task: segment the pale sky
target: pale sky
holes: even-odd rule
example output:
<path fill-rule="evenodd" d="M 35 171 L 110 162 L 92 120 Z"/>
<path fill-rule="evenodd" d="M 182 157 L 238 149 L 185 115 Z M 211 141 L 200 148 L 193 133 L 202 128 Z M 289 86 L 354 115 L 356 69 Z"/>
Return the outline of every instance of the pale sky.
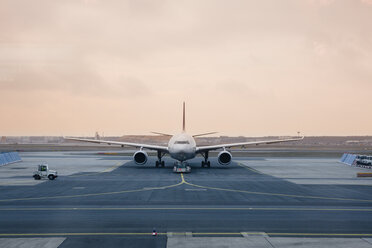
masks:
<path fill-rule="evenodd" d="M 94 135 L 95 130 L 107 135 L 146 134 L 150 131 L 175 133 L 181 130 L 182 102 L 186 101 L 187 130 L 190 134 L 217 130 L 222 135 L 264 136 L 269 135 L 296 135 L 297 130 L 306 135 L 372 135 L 372 0 L 183 0 L 80 0 L 61 1 L 43 0 L 1 0 L 0 8 L 0 135 Z"/>

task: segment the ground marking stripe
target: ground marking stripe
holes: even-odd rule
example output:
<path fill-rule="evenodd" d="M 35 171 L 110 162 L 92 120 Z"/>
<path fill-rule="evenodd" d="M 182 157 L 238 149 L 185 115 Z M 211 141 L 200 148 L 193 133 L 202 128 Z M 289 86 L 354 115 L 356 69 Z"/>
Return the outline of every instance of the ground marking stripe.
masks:
<path fill-rule="evenodd" d="M 212 187 L 198 185 L 190 183 L 186 181 L 185 184 L 196 187 L 209 189 L 222 191 L 235 192 L 251 194 L 262 195 L 280 196 L 285 197 L 299 198 L 318 199 L 333 200 L 346 201 L 351 201 L 368 202 L 372 202 L 372 200 L 361 199 L 343 198 L 330 197 L 314 196 L 296 195 L 277 193 L 258 192 L 252 191 L 240 190 L 228 189 Z"/>
<path fill-rule="evenodd" d="M 236 163 L 239 165 L 239 166 L 251 171 L 256 173 L 258 174 L 265 175 L 267 175 L 261 172 L 246 165 L 239 162 Z"/>
<path fill-rule="evenodd" d="M 0 233 L 0 237 L 13 236 L 116 236 L 114 235 L 121 236 L 147 236 L 154 235 L 150 232 L 139 233 L 133 232 L 134 233 L 129 232 L 125 233 L 125 232 L 121 233 L 119 232 L 117 233 Z M 372 234 L 368 233 L 359 234 L 355 233 L 280 233 L 272 232 L 274 233 L 267 232 L 266 234 L 270 236 L 338 236 L 361 237 L 372 237 Z M 193 232 L 192 235 L 214 235 L 218 236 L 225 235 L 237 235 L 241 236 L 241 232 Z M 246 232 L 246 234 L 251 235 L 262 235 L 262 232 Z M 172 232 L 173 236 L 179 235 L 184 236 L 186 232 Z M 167 233 L 159 232 L 158 235 L 167 235 Z"/>
<path fill-rule="evenodd" d="M 123 165 L 123 161 L 120 161 L 113 166 L 104 170 L 99 172 L 95 172 L 79 175 L 71 175 L 67 177 L 77 177 L 88 176 L 100 174 L 109 172 L 122 165 Z"/>
<path fill-rule="evenodd" d="M 109 208 L 105 207 L 105 208 L 74 207 L 57 207 L 55 208 L 0 208 L 0 211 L 77 211 L 82 210 L 97 211 L 116 211 L 139 210 L 149 211 L 158 210 L 219 210 L 224 211 L 228 210 L 243 211 L 342 211 L 365 212 L 372 212 L 371 208 L 366 209 L 350 208 L 290 208 L 273 208 L 271 207 L 267 208 L 245 207 L 246 208 L 238 207 L 237 208 L 231 207 L 232 208 L 226 207 L 192 207 L 164 207 L 134 208 L 136 207 Z"/>
<path fill-rule="evenodd" d="M 6 199 L 0 200 L 0 202 L 16 201 L 29 200 L 35 200 L 52 199 L 71 198 L 82 197 L 97 196 L 106 195 L 121 194 L 126 193 L 137 192 L 155 190 L 161 190 L 179 186 L 179 185 L 184 184 L 181 182 L 176 184 L 166 186 L 154 187 L 143 189 L 126 190 L 122 191 L 110 192 L 97 193 L 85 194 L 74 195 L 56 196 L 52 196 L 28 198 L 22 198 Z"/>
<path fill-rule="evenodd" d="M 253 191 L 239 190 L 211 187 L 193 184 L 186 181 L 184 177 L 183 173 L 181 173 L 181 182 L 172 185 L 157 187 L 142 188 L 142 189 L 127 190 L 112 192 L 95 193 L 74 195 L 37 197 L 31 198 L 24 198 L 4 199 L 0 200 L 0 202 L 18 201 L 27 200 L 33 200 L 54 199 L 69 198 L 84 197 L 95 196 L 108 195 L 128 193 L 155 190 L 161 190 L 176 187 L 185 184 L 194 187 L 215 190 L 231 192 L 247 193 L 248 194 L 265 195 L 276 196 L 297 198 L 314 199 L 332 200 L 345 201 L 372 202 L 372 200 L 360 199 L 344 198 L 328 197 L 316 196 L 296 195 L 277 193 L 257 192 Z"/>
<path fill-rule="evenodd" d="M 299 195 L 295 195 L 279 193 L 273 193 L 261 192 L 251 191 L 241 190 L 229 189 L 213 187 L 199 185 L 190 183 L 186 181 L 185 180 L 185 184 L 196 187 L 214 190 L 243 193 L 261 195 L 281 196 L 284 197 L 300 198 L 317 199 L 333 200 L 344 201 L 353 201 L 368 202 L 372 202 L 372 200 L 363 199 L 343 198 L 331 197 L 313 196 Z"/>

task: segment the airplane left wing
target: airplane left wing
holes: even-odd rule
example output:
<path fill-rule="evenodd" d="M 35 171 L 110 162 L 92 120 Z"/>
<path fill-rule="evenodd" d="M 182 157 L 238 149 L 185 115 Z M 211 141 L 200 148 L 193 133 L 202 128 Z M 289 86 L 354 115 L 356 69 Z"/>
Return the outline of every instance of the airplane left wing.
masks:
<path fill-rule="evenodd" d="M 80 138 L 64 137 L 64 139 L 69 140 L 85 142 L 98 143 L 98 144 L 103 143 L 110 145 L 130 146 L 131 147 L 143 148 L 147 149 L 160 151 L 163 152 L 168 153 L 168 148 L 164 146 L 153 145 L 136 143 L 125 142 L 115 141 L 98 140 L 94 139 L 84 139 Z"/>
<path fill-rule="evenodd" d="M 261 141 L 257 141 L 243 142 L 237 143 L 223 144 L 207 146 L 201 146 L 196 148 L 196 152 L 198 153 L 205 152 L 211 150 L 216 150 L 222 148 L 227 148 L 243 146 L 250 145 L 269 144 L 279 143 L 286 142 L 296 141 L 303 140 L 304 138 L 304 136 L 297 138 L 283 139 L 271 140 Z"/>

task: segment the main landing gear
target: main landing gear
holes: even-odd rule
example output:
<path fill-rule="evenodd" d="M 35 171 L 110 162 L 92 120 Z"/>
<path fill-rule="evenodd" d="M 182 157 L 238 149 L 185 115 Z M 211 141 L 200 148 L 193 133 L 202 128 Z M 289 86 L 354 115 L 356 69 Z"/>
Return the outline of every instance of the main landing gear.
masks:
<path fill-rule="evenodd" d="M 202 168 L 206 167 L 210 168 L 210 161 L 208 159 L 208 152 L 207 150 L 204 154 L 202 153 L 203 158 L 204 156 L 204 161 L 201 162 L 201 167 L 204 167 Z"/>
<path fill-rule="evenodd" d="M 162 161 L 162 157 L 166 154 L 161 152 L 162 151 L 157 151 L 157 156 L 158 160 L 156 161 L 155 166 L 157 167 L 162 166 L 160 167 L 165 167 L 165 164 L 163 160 Z"/>

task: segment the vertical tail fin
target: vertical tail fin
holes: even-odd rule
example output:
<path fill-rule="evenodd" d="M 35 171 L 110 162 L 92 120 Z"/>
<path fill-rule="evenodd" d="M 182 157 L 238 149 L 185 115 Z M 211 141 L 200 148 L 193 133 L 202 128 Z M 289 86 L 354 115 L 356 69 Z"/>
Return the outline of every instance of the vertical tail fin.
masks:
<path fill-rule="evenodd" d="M 183 102 L 183 129 L 181 130 L 185 131 L 185 102 Z"/>

